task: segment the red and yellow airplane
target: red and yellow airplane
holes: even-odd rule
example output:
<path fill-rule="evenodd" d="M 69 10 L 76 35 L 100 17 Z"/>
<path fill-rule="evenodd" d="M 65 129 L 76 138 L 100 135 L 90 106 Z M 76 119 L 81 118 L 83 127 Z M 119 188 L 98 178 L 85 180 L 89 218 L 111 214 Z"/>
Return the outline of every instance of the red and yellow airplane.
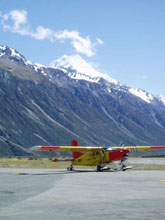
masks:
<path fill-rule="evenodd" d="M 101 171 L 106 170 L 111 168 L 106 168 L 105 165 L 108 164 L 112 163 L 116 161 L 120 161 L 121 165 L 120 170 L 124 171 L 131 168 L 132 167 L 127 167 L 124 163 L 124 162 L 127 158 L 129 153 L 135 151 L 153 151 L 158 150 L 165 149 L 165 146 L 137 146 L 117 147 L 102 147 L 82 146 L 78 146 L 78 144 L 77 140 L 73 140 L 72 142 L 72 146 L 35 146 L 31 148 L 31 151 L 38 152 L 72 152 L 72 158 L 68 159 L 56 159 L 52 160 L 55 162 L 66 161 L 71 161 L 71 166 L 67 168 L 69 171 L 73 171 L 73 166 L 76 165 L 81 166 L 79 165 L 88 166 L 97 166 L 97 171 Z"/>

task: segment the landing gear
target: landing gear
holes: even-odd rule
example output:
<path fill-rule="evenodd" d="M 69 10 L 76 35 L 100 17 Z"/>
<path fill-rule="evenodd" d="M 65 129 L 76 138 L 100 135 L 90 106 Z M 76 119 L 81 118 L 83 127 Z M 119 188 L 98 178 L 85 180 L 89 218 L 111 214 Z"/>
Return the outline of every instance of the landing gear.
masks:
<path fill-rule="evenodd" d="M 97 170 L 98 172 L 102 171 L 102 168 L 104 168 L 100 165 L 97 166 Z"/>
<path fill-rule="evenodd" d="M 124 171 L 125 171 L 129 169 L 132 169 L 132 166 L 126 166 L 123 162 L 122 160 L 121 163 L 121 169 L 119 170 Z"/>
<path fill-rule="evenodd" d="M 126 165 L 121 162 L 121 169 L 122 171 L 126 171 Z"/>
<path fill-rule="evenodd" d="M 100 165 L 99 166 L 98 164 L 97 169 L 98 172 L 110 170 L 110 168 L 108 167 L 104 167 Z"/>
<path fill-rule="evenodd" d="M 67 167 L 68 172 L 69 171 L 73 171 L 73 166 L 72 165 L 69 167 Z"/>

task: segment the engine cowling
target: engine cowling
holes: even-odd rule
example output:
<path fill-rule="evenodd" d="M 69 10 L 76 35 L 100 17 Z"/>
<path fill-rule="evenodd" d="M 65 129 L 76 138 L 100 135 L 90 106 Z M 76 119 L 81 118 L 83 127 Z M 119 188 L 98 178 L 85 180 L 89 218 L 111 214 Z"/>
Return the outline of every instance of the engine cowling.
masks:
<path fill-rule="evenodd" d="M 130 150 L 125 148 L 121 148 L 117 149 L 111 149 L 107 150 L 109 151 L 109 160 L 112 161 L 118 161 L 122 160 L 126 158 L 130 152 Z"/>

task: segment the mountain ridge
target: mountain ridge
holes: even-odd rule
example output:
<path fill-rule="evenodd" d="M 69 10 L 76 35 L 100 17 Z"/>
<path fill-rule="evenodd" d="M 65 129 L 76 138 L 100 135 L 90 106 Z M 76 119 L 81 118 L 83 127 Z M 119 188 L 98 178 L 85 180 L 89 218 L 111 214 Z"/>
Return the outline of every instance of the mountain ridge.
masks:
<path fill-rule="evenodd" d="M 79 54 L 70 56 L 65 55 L 54 61 L 48 66 L 47 66 L 37 63 L 32 62 L 28 60 L 22 55 L 19 52 L 12 48 L 10 48 L 6 46 L 0 46 L 0 57 L 7 56 L 5 55 L 9 56 L 9 59 L 14 58 L 22 62 L 26 65 L 29 66 L 37 72 L 40 72 L 44 75 L 46 75 L 45 71 L 44 73 L 44 69 L 46 69 L 51 68 L 60 70 L 66 73 L 70 72 L 69 73 L 68 76 L 73 79 L 83 80 L 87 80 L 87 81 L 99 83 L 99 80 L 103 79 L 109 82 L 126 88 L 134 95 L 139 97 L 144 100 L 144 101 L 149 102 L 155 98 L 156 98 L 164 104 L 165 102 L 165 97 L 161 95 L 154 95 L 149 93 L 142 89 L 134 88 L 132 88 L 120 83 L 114 79 L 111 78 L 108 74 L 99 72 L 96 70 L 88 63 L 84 60 L 82 58 Z M 78 74 L 84 75 L 87 77 L 77 77 Z M 80 72 L 78 65 L 82 65 L 80 64 L 83 63 L 82 67 L 80 68 Z M 75 64 L 77 61 L 78 63 L 77 68 Z M 90 81 L 90 77 L 94 79 Z M 1 52 L 5 50 L 5 53 Z M 82 69 L 84 68 L 85 70 Z"/>
<path fill-rule="evenodd" d="M 140 94 L 142 90 L 135 91 L 123 84 L 110 82 L 101 77 L 95 82 L 76 78 L 77 70 L 58 67 L 51 67 L 33 63 L 29 61 L 15 50 L 8 47 L 0 46 L 0 109 L 1 113 L 0 120 L 0 155 L 27 155 L 30 147 L 34 145 L 68 145 L 71 139 L 78 139 L 81 145 L 118 145 L 122 143 L 129 145 L 159 145 L 164 144 L 165 126 L 165 107 L 162 100 L 144 91 L 145 97 L 138 96 L 138 91 Z"/>

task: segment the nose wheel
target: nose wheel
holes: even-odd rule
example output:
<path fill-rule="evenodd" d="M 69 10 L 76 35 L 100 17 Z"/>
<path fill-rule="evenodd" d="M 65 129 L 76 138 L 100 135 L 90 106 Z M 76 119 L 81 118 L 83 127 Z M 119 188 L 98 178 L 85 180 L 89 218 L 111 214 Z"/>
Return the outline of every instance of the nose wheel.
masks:
<path fill-rule="evenodd" d="M 129 169 L 132 169 L 132 166 L 126 166 L 123 162 L 122 160 L 121 163 L 121 171 L 125 171 Z"/>
<path fill-rule="evenodd" d="M 122 171 L 126 171 L 126 165 L 125 164 L 121 162 L 121 169 Z"/>

